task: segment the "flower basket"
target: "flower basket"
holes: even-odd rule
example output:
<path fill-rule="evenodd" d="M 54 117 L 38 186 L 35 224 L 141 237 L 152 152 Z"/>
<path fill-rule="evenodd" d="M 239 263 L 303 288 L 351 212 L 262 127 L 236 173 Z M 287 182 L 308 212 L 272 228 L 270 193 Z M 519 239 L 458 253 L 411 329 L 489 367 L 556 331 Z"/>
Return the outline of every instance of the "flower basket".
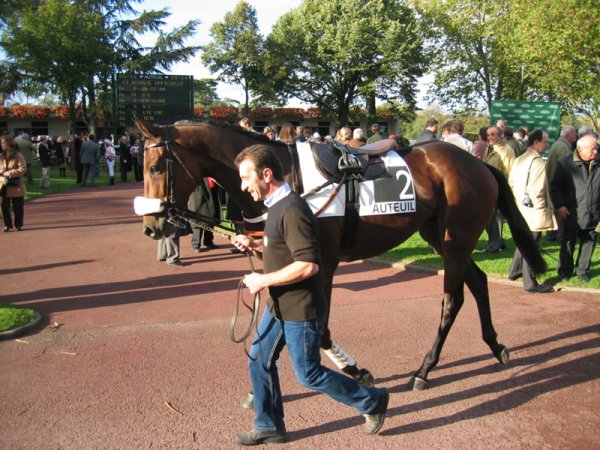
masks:
<path fill-rule="evenodd" d="M 205 113 L 205 109 L 201 107 L 194 107 L 194 116 L 200 118 L 204 118 Z"/>
<path fill-rule="evenodd" d="M 69 117 L 69 113 L 68 108 L 66 105 L 62 105 L 58 106 L 51 106 L 50 109 L 50 113 L 55 115 L 58 118 L 62 119 L 66 119 Z"/>
<path fill-rule="evenodd" d="M 238 118 L 239 112 L 237 108 L 233 107 L 217 107 L 209 110 L 209 117 L 213 119 L 222 120 L 234 120 Z"/>
<path fill-rule="evenodd" d="M 301 108 L 276 108 L 275 111 L 276 116 L 281 118 L 296 119 L 302 119 L 305 114 L 305 110 Z"/>
<path fill-rule="evenodd" d="M 40 119 L 47 118 L 49 112 L 48 108 L 44 106 L 30 105 L 13 105 L 10 109 L 10 113 L 14 118 L 25 119 Z"/>
<path fill-rule="evenodd" d="M 251 120 L 254 120 L 268 118 L 272 118 L 274 113 L 272 108 L 268 108 L 264 107 L 266 108 L 256 108 L 249 111 L 248 116 Z"/>
<path fill-rule="evenodd" d="M 310 108 L 306 110 L 306 114 L 307 114 L 309 118 L 320 118 L 321 116 L 321 110 L 317 108 Z"/>
<path fill-rule="evenodd" d="M 388 108 L 378 108 L 376 112 L 377 117 L 383 119 L 392 119 L 397 118 L 398 114 L 395 110 Z"/>

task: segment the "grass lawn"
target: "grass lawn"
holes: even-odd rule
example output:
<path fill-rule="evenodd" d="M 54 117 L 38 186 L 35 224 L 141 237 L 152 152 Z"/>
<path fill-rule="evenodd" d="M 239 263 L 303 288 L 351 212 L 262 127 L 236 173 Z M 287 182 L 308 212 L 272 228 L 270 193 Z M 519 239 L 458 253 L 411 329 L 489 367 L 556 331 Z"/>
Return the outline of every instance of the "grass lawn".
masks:
<path fill-rule="evenodd" d="M 506 241 L 507 249 L 495 254 L 489 254 L 482 252 L 487 243 L 487 236 L 484 232 L 472 256 L 477 265 L 488 275 L 506 279 L 515 247 L 508 227 L 505 223 L 503 234 Z M 441 257 L 432 253 L 427 245 L 417 233 L 401 245 L 381 255 L 381 259 L 392 262 L 414 263 L 439 269 L 443 268 Z M 546 273 L 538 276 L 538 280 L 552 285 L 559 282 L 559 278 L 556 272 L 560 247 L 560 242 L 546 242 L 543 235 L 540 243 L 542 254 L 548 269 Z M 593 256 L 590 272 L 591 282 L 583 283 L 575 276 L 568 280 L 559 283 L 564 286 L 574 286 L 600 289 L 600 269 L 597 256 Z M 594 253 L 598 256 L 598 250 Z"/>
<path fill-rule="evenodd" d="M 44 189 L 40 187 L 41 173 L 41 167 L 34 167 L 33 170 L 34 183 L 27 183 L 26 187 L 27 189 L 26 201 L 49 194 L 64 192 L 76 187 L 80 187 L 80 185 L 76 183 L 76 176 L 75 172 L 68 169 L 66 171 L 66 177 L 60 177 L 58 168 L 53 165 L 50 169 L 50 179 L 51 187 Z M 103 165 L 100 168 L 100 176 L 96 178 L 96 185 L 103 185 L 108 183 L 108 179 L 106 167 L 107 166 Z M 130 172 L 128 179 L 133 180 L 133 174 Z"/>
<path fill-rule="evenodd" d="M 14 306 L 0 303 L 0 332 L 9 331 L 26 324 L 30 322 L 36 318 L 36 313 L 34 310 L 21 308 Z"/>

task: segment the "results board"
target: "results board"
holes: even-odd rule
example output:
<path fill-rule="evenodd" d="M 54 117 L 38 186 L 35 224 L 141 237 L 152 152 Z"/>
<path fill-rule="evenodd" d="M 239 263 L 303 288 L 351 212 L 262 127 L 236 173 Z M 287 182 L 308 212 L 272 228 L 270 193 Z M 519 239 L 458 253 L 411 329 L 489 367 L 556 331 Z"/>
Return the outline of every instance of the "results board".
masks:
<path fill-rule="evenodd" d="M 118 127 L 129 127 L 134 125 L 134 118 L 139 118 L 146 121 L 162 125 L 171 123 L 180 120 L 193 118 L 193 77 L 184 75 L 138 74 L 118 74 L 116 80 L 115 116 Z"/>

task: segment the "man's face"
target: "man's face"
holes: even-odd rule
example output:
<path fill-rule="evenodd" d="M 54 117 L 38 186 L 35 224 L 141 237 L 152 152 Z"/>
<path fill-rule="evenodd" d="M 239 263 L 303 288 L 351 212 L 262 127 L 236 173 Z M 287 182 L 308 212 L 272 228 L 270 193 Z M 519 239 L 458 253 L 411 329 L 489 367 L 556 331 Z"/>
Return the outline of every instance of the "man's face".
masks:
<path fill-rule="evenodd" d="M 488 141 L 493 145 L 497 143 L 501 140 L 501 131 L 497 128 L 495 127 L 487 129 L 487 133 Z"/>
<path fill-rule="evenodd" d="M 250 159 L 244 159 L 239 166 L 239 175 L 241 179 L 241 187 L 242 191 L 247 191 L 252 197 L 257 202 L 265 199 L 269 189 L 266 180 L 258 175 L 254 164 Z"/>
<path fill-rule="evenodd" d="M 597 143 L 595 139 L 583 139 L 579 141 L 577 150 L 581 159 L 586 161 L 590 161 L 596 158 L 597 154 Z"/>

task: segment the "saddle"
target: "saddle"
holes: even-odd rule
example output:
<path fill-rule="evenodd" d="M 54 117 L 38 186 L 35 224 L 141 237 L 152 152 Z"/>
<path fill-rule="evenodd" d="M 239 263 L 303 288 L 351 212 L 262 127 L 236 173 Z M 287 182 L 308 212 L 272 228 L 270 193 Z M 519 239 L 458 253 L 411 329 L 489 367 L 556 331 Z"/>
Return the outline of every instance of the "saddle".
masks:
<path fill-rule="evenodd" d="M 389 176 L 381 156 L 391 150 L 397 148 L 397 142 L 392 139 L 385 139 L 357 148 L 351 147 L 334 141 L 324 144 L 312 142 L 310 144 L 316 166 L 322 176 L 339 184 L 343 179 L 347 186 L 347 203 L 359 206 L 359 182 Z"/>
<path fill-rule="evenodd" d="M 343 179 L 344 175 L 353 175 L 362 181 L 375 179 L 384 176 L 387 172 L 380 156 L 397 147 L 396 141 L 392 139 L 385 139 L 357 148 L 348 146 L 334 141 L 324 144 L 312 142 L 310 144 L 316 166 L 320 173 L 327 179 L 333 178 L 337 184 Z"/>

